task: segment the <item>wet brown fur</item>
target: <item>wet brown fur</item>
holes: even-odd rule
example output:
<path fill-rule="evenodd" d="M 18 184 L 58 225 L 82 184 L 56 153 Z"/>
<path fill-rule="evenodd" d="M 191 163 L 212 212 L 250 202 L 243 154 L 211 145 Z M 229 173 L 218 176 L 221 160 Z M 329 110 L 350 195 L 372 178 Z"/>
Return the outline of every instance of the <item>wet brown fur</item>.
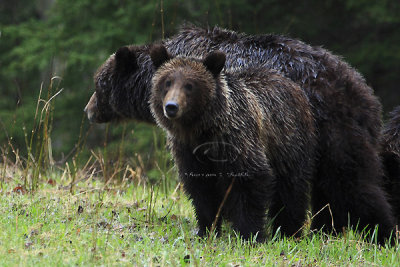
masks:
<path fill-rule="evenodd" d="M 204 235 L 210 228 L 222 199 L 232 179 L 230 173 L 242 173 L 236 179 L 233 188 L 223 209 L 223 217 L 231 221 L 234 226 L 246 239 L 257 234 L 260 241 L 264 237 L 264 216 L 268 206 L 270 218 L 274 218 L 274 231 L 281 227 L 282 232 L 288 235 L 294 234 L 304 222 L 308 202 L 309 184 L 312 179 L 315 146 L 316 142 L 314 120 L 308 100 L 303 91 L 294 83 L 272 70 L 261 72 L 257 69 L 237 72 L 224 72 L 214 76 L 202 61 L 191 58 L 178 57 L 168 61 L 158 69 L 153 78 L 153 88 L 150 105 L 158 124 L 167 131 L 173 155 L 186 191 L 192 199 L 199 224 L 199 234 Z M 175 90 L 183 92 L 179 94 L 187 104 L 182 107 L 182 114 L 176 118 L 171 119 L 164 115 L 163 104 L 169 99 L 168 90 Z M 227 158 L 228 162 L 216 162 L 195 153 L 197 147 L 211 142 L 214 147 L 208 148 Z M 187 92 L 184 85 L 189 82 L 193 85 L 193 91 Z M 155 48 L 152 53 L 156 59 L 161 48 Z M 226 148 L 223 144 L 229 144 L 235 147 L 233 151 Z M 173 82 L 167 89 L 165 84 L 167 80 Z"/>

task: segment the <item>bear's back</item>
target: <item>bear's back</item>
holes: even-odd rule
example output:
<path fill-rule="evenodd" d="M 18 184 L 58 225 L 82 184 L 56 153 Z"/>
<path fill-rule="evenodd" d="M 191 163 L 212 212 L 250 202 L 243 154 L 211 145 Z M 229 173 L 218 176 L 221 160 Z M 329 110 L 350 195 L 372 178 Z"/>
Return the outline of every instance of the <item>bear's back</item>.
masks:
<path fill-rule="evenodd" d="M 229 103 L 232 122 L 230 132 L 234 131 L 237 122 L 244 122 L 245 127 L 241 127 L 241 131 L 259 131 L 259 137 L 265 145 L 265 151 L 273 157 L 272 155 L 293 154 L 292 147 L 300 147 L 313 146 L 316 138 L 315 131 L 315 122 L 309 101 L 303 90 L 295 83 L 274 70 L 266 70 L 262 68 L 255 68 L 236 72 L 224 72 L 226 78 L 229 95 Z M 298 156 L 291 155 L 291 158 L 299 158 L 303 154 L 298 152 Z M 283 158 L 287 156 L 279 156 L 279 158 Z"/>

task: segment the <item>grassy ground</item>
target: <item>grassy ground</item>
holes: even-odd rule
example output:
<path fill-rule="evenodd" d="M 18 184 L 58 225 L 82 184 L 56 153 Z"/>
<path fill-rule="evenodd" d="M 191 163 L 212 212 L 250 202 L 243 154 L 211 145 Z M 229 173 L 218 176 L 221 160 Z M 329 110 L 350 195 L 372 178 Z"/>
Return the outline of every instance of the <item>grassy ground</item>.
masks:
<path fill-rule="evenodd" d="M 34 193 L 29 193 L 17 185 L 21 172 L 9 167 L 3 173 L 0 206 L 0 266 L 24 265 L 28 266 L 95 265 L 136 265 L 156 266 L 183 265 L 206 266 L 220 265 L 237 266 L 273 265 L 284 266 L 340 266 L 344 265 L 369 266 L 400 266 L 400 254 L 399 247 L 380 246 L 370 243 L 359 235 L 349 231 L 337 238 L 318 233 L 306 235 L 298 240 L 270 236 L 269 241 L 262 244 L 244 242 L 225 224 L 219 238 L 200 239 L 196 237 L 196 223 L 191 205 L 179 187 L 165 194 L 160 186 L 150 186 L 143 182 L 123 182 L 116 184 L 110 183 L 106 185 L 93 176 L 76 183 L 71 194 L 70 179 L 61 172 L 52 172 L 46 177 L 41 177 L 42 182 Z"/>

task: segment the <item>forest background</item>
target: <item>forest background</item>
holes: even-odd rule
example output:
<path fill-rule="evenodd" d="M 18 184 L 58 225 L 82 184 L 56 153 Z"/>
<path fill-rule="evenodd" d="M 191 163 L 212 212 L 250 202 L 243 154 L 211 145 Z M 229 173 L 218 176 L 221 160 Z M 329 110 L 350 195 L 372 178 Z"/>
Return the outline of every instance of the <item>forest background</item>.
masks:
<path fill-rule="evenodd" d="M 396 0 L 326 0 L 283 1 L 271 0 L 215 0 L 211 1 L 175 0 L 111 0 L 101 1 L 79 0 L 70 1 L 66 0 L 1 0 L 0 5 L 0 147 L 3 152 L 12 149 L 19 152 L 13 153 L 26 157 L 29 146 L 29 137 L 37 122 L 33 119 L 39 99 L 45 99 L 50 87 L 53 105 L 50 143 L 46 146 L 51 152 L 52 164 L 62 164 L 71 160 L 80 151 L 76 164 L 83 164 L 94 150 L 108 146 L 109 161 L 121 155 L 121 138 L 124 139 L 122 156 L 128 161 L 140 155 L 148 176 L 153 179 L 158 176 L 154 161 L 157 145 L 163 144 L 162 131 L 153 126 L 131 121 L 117 124 L 105 125 L 90 125 L 82 111 L 94 89 L 92 77 L 98 67 L 121 46 L 129 44 L 143 44 L 172 36 L 185 21 L 204 27 L 218 26 L 251 34 L 273 33 L 285 35 L 302 40 L 309 44 L 321 46 L 341 56 L 363 74 L 381 100 L 384 108 L 384 116 L 400 103 L 400 1 Z"/>

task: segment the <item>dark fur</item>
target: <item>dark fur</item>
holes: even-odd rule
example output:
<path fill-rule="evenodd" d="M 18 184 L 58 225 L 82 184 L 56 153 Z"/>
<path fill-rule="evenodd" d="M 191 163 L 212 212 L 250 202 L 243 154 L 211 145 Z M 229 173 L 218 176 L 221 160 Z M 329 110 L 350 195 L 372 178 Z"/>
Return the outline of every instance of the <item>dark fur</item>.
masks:
<path fill-rule="evenodd" d="M 381 129 L 381 107 L 371 88 L 367 86 L 362 76 L 338 57 L 319 47 L 312 47 L 300 41 L 276 35 L 249 36 L 217 28 L 209 30 L 191 27 L 181 30 L 179 34 L 164 42 L 171 54 L 200 57 L 209 52 L 218 49 L 226 53 L 227 58 L 225 67 L 227 70 L 261 68 L 266 72 L 270 69 L 275 69 L 301 86 L 311 103 L 318 133 L 317 155 L 312 198 L 313 214 L 329 203 L 330 204 L 336 229 L 341 229 L 349 224 L 354 226 L 358 224 L 360 229 L 379 224 L 379 238 L 387 238 L 394 226 L 394 221 L 390 207 L 380 185 L 383 173 L 378 151 L 380 151 L 379 140 Z M 122 78 L 115 70 L 115 55 L 111 56 L 99 70 L 95 77 L 97 95 L 99 108 L 108 106 L 107 110 L 113 110 L 114 117 L 127 117 L 154 123 L 147 102 L 150 96 L 150 83 L 153 72 L 149 55 L 150 46 L 130 46 L 138 60 L 137 69 L 128 76 Z M 331 230 L 331 216 L 326 208 L 313 221 L 312 228 Z"/>
<path fill-rule="evenodd" d="M 389 200 L 394 210 L 394 213 L 397 217 L 397 223 L 400 223 L 400 107 L 397 107 L 394 111 L 390 113 L 390 117 L 388 121 L 385 125 L 384 130 L 382 136 L 382 158 L 384 163 L 385 169 L 385 187 L 390 197 Z"/>
<path fill-rule="evenodd" d="M 258 233 L 259 241 L 263 236 L 264 216 L 269 205 L 269 216 L 275 217 L 273 224 L 275 230 L 280 226 L 283 233 L 293 235 L 300 229 L 305 220 L 310 182 L 313 174 L 314 151 L 316 140 L 313 116 L 307 98 L 302 90 L 289 79 L 284 78 L 275 71 L 262 71 L 255 69 L 238 72 L 221 72 L 225 58 L 222 53 L 212 53 L 201 62 L 197 60 L 185 58 L 175 58 L 163 65 L 153 78 L 154 85 L 151 100 L 151 106 L 158 124 L 167 131 L 174 157 L 185 189 L 193 201 L 200 229 L 198 234 L 203 235 L 209 230 L 228 187 L 232 180 L 231 174 L 240 174 L 236 179 L 228 199 L 223 208 L 223 217 L 233 222 L 233 227 L 246 238 Z M 181 116 L 170 120 L 164 114 L 163 105 L 170 89 L 183 92 L 180 96 L 186 104 L 183 108 Z M 199 146 L 211 143 L 215 146 L 210 148 L 215 154 L 227 157 L 228 161 L 224 162 L 211 160 L 202 153 L 194 153 Z M 162 48 L 152 50 L 152 57 L 158 65 L 165 54 Z M 185 86 L 187 82 L 193 84 L 192 91 L 187 92 Z M 167 80 L 173 82 L 169 88 L 165 84 Z"/>
<path fill-rule="evenodd" d="M 97 104 L 97 111 L 92 112 L 100 115 L 96 117 L 90 119 L 95 122 L 106 122 L 128 118 L 133 118 L 140 121 L 155 123 L 153 116 L 151 114 L 148 102 L 150 95 L 151 80 L 154 72 L 149 53 L 150 46 L 147 45 L 143 46 L 136 46 L 122 47 L 114 54 L 110 56 L 107 60 L 97 71 L 94 78 L 96 88 Z"/>

